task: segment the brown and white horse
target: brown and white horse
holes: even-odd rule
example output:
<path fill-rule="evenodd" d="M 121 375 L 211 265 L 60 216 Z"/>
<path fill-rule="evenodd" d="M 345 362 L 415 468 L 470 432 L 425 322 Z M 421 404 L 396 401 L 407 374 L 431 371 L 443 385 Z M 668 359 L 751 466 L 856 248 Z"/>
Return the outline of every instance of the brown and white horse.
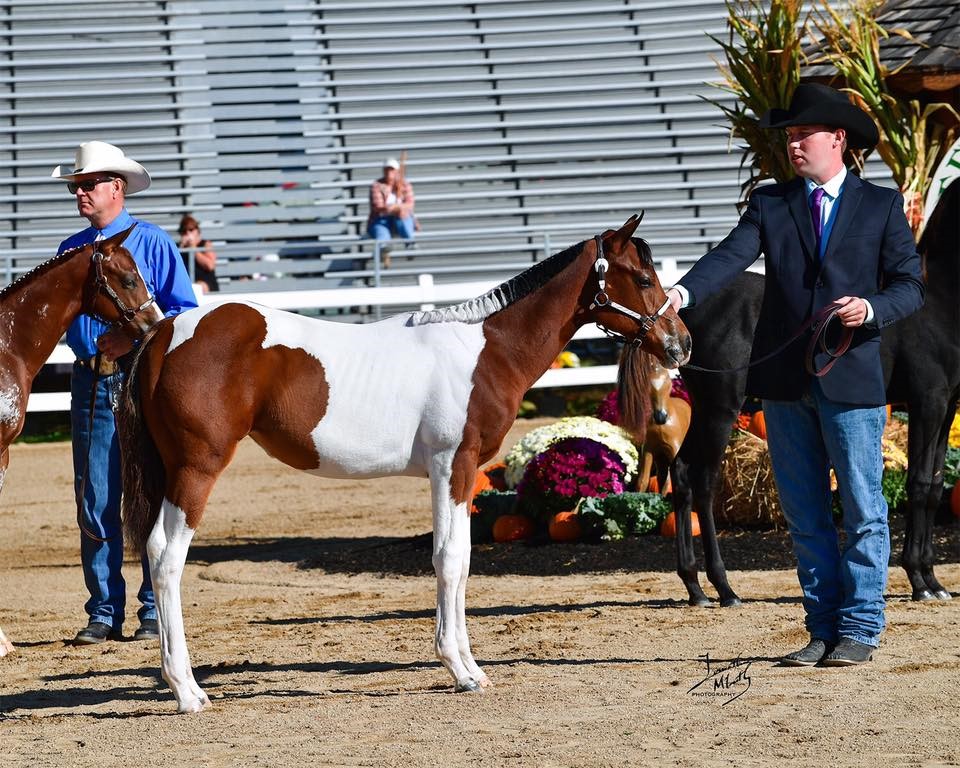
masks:
<path fill-rule="evenodd" d="M 521 398 L 583 324 L 594 321 L 628 340 L 642 340 L 644 347 L 672 368 L 688 360 L 691 342 L 686 329 L 666 301 L 645 242 L 631 237 L 640 220 L 635 215 L 622 227 L 558 253 L 480 297 L 449 308 L 404 314 L 366 325 L 325 322 L 246 303 L 226 302 L 190 310 L 157 325 L 135 362 L 120 418 L 124 456 L 124 521 L 128 542 L 147 549 L 159 615 L 162 676 L 172 689 L 180 712 L 201 711 L 210 701 L 194 679 L 185 638 L 179 585 L 189 546 L 215 482 L 230 461 L 240 440 L 248 434 L 273 456 L 293 467 L 328 477 L 426 476 L 431 482 L 434 532 L 433 559 L 438 581 L 435 652 L 455 680 L 456 691 L 479 690 L 490 682 L 471 654 L 465 618 L 465 593 L 470 554 L 469 505 L 477 467 L 494 456 L 515 418 Z"/>
<path fill-rule="evenodd" d="M 115 326 L 122 326 L 131 337 L 140 336 L 163 316 L 147 289 L 135 261 L 122 244 L 130 229 L 108 239 L 65 252 L 41 264 L 0 290 L 0 489 L 9 463 L 9 446 L 22 430 L 28 397 L 33 380 L 73 320 L 82 312 L 97 316 Z M 0 629 L 0 657 L 14 648 Z"/>
<path fill-rule="evenodd" d="M 652 355 L 642 353 L 643 360 L 638 364 L 646 365 L 648 377 L 648 390 L 650 394 L 650 419 L 644 439 L 637 441 L 643 444 L 640 468 L 638 472 L 638 488 L 646 491 L 652 474 L 655 469 L 660 492 L 664 494 L 671 464 L 679 451 L 690 425 L 692 411 L 689 404 L 681 397 L 672 397 L 673 383 L 668 370 Z"/>

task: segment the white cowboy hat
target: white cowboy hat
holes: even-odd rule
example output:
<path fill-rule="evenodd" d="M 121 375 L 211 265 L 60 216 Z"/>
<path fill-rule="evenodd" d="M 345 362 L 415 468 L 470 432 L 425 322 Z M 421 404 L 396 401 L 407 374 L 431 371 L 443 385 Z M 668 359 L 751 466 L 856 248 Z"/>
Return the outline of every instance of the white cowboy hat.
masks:
<path fill-rule="evenodd" d="M 112 172 L 123 176 L 127 182 L 126 193 L 133 194 L 147 189 L 151 183 L 149 174 L 144 167 L 125 156 L 121 149 L 111 144 L 99 141 L 90 141 L 81 144 L 76 150 L 74 169 L 58 165 L 51 174 L 52 178 L 70 181 L 81 175 L 102 172 Z"/>
<path fill-rule="evenodd" d="M 400 165 L 399 161 L 393 157 L 388 157 L 384 160 L 383 167 L 388 168 L 399 169 Z"/>

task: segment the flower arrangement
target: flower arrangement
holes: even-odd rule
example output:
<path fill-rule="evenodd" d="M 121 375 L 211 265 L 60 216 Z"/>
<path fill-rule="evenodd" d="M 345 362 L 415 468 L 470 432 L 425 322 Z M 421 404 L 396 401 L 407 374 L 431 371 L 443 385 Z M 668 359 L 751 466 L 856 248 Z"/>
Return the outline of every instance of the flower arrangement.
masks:
<path fill-rule="evenodd" d="M 619 458 L 624 469 L 624 482 L 628 483 L 636 475 L 639 459 L 637 449 L 626 432 L 613 424 L 594 417 L 582 416 L 561 419 L 554 423 L 532 430 L 513 447 L 505 458 L 506 469 L 505 476 L 507 488 L 515 488 L 522 479 L 527 466 L 534 457 L 542 453 L 555 443 L 566 438 L 576 437 L 589 439 L 600 443 L 613 451 Z"/>
<path fill-rule="evenodd" d="M 536 456 L 528 463 L 517 489 L 518 497 L 529 506 L 535 506 L 538 515 L 549 515 L 555 512 L 572 509 L 583 497 L 603 497 L 624 492 L 626 471 L 623 461 L 616 452 L 602 443 L 592 439 L 580 437 L 570 437 L 556 441 L 546 450 Z"/>
<path fill-rule="evenodd" d="M 671 511 L 671 502 L 658 494 L 637 492 L 627 492 L 619 495 L 602 498 L 586 498 L 582 500 L 578 509 L 579 516 L 588 531 L 604 540 L 620 540 L 631 534 L 642 534 L 654 532 Z"/>
<path fill-rule="evenodd" d="M 596 417 L 613 425 L 619 425 L 620 415 L 619 410 L 617 390 L 612 390 L 600 403 L 597 408 Z"/>

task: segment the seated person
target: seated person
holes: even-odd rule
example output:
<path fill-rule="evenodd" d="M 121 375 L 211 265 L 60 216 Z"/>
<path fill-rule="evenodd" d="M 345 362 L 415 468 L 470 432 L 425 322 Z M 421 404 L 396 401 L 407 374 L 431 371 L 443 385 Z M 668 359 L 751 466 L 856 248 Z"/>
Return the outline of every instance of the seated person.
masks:
<path fill-rule="evenodd" d="M 371 184 L 369 196 L 370 202 L 370 212 L 367 224 L 368 236 L 377 240 L 390 240 L 394 235 L 407 240 L 413 239 L 418 226 L 414 213 L 415 200 L 412 186 L 402 175 L 399 162 L 392 156 L 384 161 L 383 176 Z M 389 266 L 389 261 L 385 257 L 385 265 Z"/>
<path fill-rule="evenodd" d="M 215 270 L 217 258 L 210 241 L 203 239 L 196 219 L 188 213 L 182 217 L 179 227 L 179 246 L 185 265 L 189 271 L 191 251 L 195 262 L 194 281 L 202 286 L 204 293 L 218 291 L 219 287 Z"/>

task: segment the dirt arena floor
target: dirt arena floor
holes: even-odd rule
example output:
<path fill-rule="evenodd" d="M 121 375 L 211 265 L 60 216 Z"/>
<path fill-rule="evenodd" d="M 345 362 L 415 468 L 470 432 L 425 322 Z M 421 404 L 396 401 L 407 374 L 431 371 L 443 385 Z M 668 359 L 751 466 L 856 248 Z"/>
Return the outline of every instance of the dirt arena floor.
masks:
<path fill-rule="evenodd" d="M 960 601 L 912 604 L 901 570 L 891 569 L 887 632 L 875 661 L 859 669 L 779 667 L 778 656 L 804 642 L 799 592 L 783 536 L 727 535 L 724 544 L 733 582 L 745 603 L 737 609 L 690 608 L 672 568 L 672 543 L 654 535 L 602 553 L 601 545 L 489 546 L 474 548 L 476 571 L 468 586 L 468 619 L 475 654 L 495 685 L 484 694 L 453 694 L 450 677 L 433 656 L 435 585 L 430 569 L 427 481 L 403 478 L 364 482 L 320 480 L 279 466 L 247 440 L 217 488 L 188 560 L 183 587 L 187 633 L 197 676 L 214 705 L 199 715 L 177 716 L 172 696 L 158 676 L 159 646 L 125 641 L 75 649 L 66 642 L 85 621 L 68 444 L 14 445 L 0 509 L 0 624 L 17 648 L 0 662 L 0 767 L 64 766 L 765 766 L 960 766 Z M 941 579 L 958 595 L 960 570 L 956 531 L 941 532 Z M 506 448 L 531 424 L 515 426 Z M 135 628 L 135 606 L 129 606 L 128 634 Z M 138 569 L 131 561 L 124 570 L 133 582 Z"/>

